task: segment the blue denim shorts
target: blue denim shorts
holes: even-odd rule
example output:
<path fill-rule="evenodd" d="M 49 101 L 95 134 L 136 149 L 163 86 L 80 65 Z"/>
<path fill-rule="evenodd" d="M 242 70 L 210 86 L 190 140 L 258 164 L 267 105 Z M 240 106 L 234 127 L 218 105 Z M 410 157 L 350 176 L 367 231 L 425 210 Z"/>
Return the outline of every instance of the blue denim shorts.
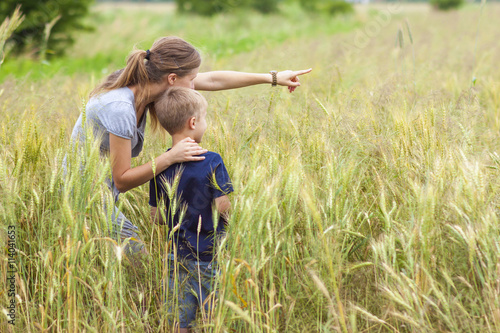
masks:
<path fill-rule="evenodd" d="M 215 281 L 217 274 L 217 265 L 215 261 L 210 262 L 182 259 L 175 261 L 173 255 L 169 254 L 166 264 L 168 265 L 169 277 L 164 282 L 165 298 L 170 314 L 175 319 L 169 323 L 176 325 L 178 323 L 180 328 L 184 328 L 193 327 L 195 323 L 197 312 L 200 311 L 203 318 L 211 318 L 217 297 L 217 292 L 214 287 Z"/>
<path fill-rule="evenodd" d="M 142 251 L 145 245 L 137 233 L 138 227 L 133 224 L 123 213 L 119 211 L 115 205 L 112 215 L 111 220 L 110 230 L 113 237 L 115 239 L 122 244 L 125 244 L 124 251 L 126 255 L 130 255 L 132 256 Z"/>

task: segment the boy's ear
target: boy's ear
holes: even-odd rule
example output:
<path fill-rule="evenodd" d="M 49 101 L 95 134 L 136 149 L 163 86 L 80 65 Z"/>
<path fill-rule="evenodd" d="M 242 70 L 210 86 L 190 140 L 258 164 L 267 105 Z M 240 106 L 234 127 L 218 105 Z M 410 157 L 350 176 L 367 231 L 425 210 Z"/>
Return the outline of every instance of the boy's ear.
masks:
<path fill-rule="evenodd" d="M 196 117 L 193 116 L 188 119 L 188 123 L 189 129 L 193 130 L 195 129 L 196 121 Z"/>
<path fill-rule="evenodd" d="M 175 82 L 178 76 L 175 73 L 171 73 L 167 75 L 166 79 L 169 84 L 169 85 L 173 85 Z"/>

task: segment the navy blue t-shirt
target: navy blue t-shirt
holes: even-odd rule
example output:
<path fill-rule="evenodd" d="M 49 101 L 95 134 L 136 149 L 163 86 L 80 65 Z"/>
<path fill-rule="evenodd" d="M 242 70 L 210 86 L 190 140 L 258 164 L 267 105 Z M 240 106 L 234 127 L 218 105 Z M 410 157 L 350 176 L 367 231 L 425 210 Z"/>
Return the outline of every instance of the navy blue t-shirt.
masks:
<path fill-rule="evenodd" d="M 234 192 L 230 178 L 220 155 L 210 151 L 200 156 L 205 156 L 205 160 L 174 164 L 150 181 L 150 196 L 149 205 L 157 208 L 162 199 L 165 203 L 165 209 L 166 224 L 171 231 L 179 222 L 180 209 L 187 208 L 179 229 L 174 235 L 174 242 L 177 247 L 178 256 L 189 259 L 194 259 L 202 261 L 212 261 L 214 252 L 214 239 L 224 231 L 224 224 L 222 219 L 218 220 L 216 232 L 214 225 L 212 210 L 215 198 Z M 175 175 L 181 172 L 176 194 L 180 202 L 175 212 L 172 212 L 174 199 L 170 202 L 167 187 L 174 185 Z M 198 236 L 198 227 L 201 216 L 201 229 Z"/>

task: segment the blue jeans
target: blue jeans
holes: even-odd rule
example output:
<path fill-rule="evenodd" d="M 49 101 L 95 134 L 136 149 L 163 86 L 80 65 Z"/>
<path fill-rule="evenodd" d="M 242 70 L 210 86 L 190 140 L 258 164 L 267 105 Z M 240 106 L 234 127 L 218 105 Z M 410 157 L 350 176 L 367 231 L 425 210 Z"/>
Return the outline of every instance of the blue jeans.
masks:
<path fill-rule="evenodd" d="M 130 255 L 132 256 L 142 251 L 144 247 L 144 243 L 137 233 L 138 227 L 133 224 L 123 213 L 119 211 L 117 207 L 114 206 L 109 228 L 112 236 L 121 244 L 126 242 L 126 246 L 124 247 L 124 251 L 126 255 Z"/>
<path fill-rule="evenodd" d="M 180 318 L 173 321 L 179 323 L 179 328 L 184 328 L 193 327 L 196 319 L 197 310 L 201 310 L 204 318 L 211 318 L 217 297 L 217 292 L 214 287 L 215 279 L 217 275 L 217 266 L 216 262 L 209 262 L 190 260 L 179 258 L 176 263 L 173 255 L 169 254 L 167 262 L 169 272 L 169 276 L 165 289 L 169 295 L 164 299 L 168 303 L 169 313 L 174 315 L 175 319 Z"/>
<path fill-rule="evenodd" d="M 114 239 L 121 245 L 125 242 L 124 250 L 125 254 L 132 256 L 141 252 L 142 252 L 145 245 L 137 233 L 138 227 L 136 226 L 115 206 L 118 200 L 119 192 L 111 179 L 107 178 L 106 181 L 107 186 L 109 187 L 113 194 L 113 203 L 104 203 L 104 211 L 107 211 L 107 205 L 109 204 L 113 206 L 113 210 L 110 221 L 107 221 L 107 225 L 108 231 L 112 237 Z M 63 169 L 63 173 L 66 177 L 68 170 L 68 160 L 66 155 L 63 160 L 62 165 Z M 85 170 L 85 165 L 81 164 L 79 169 L 82 174 Z M 73 194 L 73 190 L 71 190 L 71 194 Z"/>

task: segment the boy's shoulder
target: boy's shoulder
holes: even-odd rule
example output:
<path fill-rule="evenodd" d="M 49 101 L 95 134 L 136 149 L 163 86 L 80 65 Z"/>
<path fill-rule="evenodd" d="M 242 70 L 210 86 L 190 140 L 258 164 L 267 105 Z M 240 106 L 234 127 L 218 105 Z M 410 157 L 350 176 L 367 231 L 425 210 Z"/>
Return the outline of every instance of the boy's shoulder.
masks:
<path fill-rule="evenodd" d="M 207 151 L 206 153 L 198 155 L 206 158 L 200 161 L 196 161 L 179 163 L 173 164 L 157 176 L 157 177 L 163 174 L 168 174 L 176 171 L 180 169 L 186 171 L 186 169 L 191 170 L 195 170 L 206 169 L 210 172 L 216 166 L 224 163 L 220 154 L 212 151 Z"/>
<path fill-rule="evenodd" d="M 207 151 L 207 153 L 199 155 L 205 157 L 205 160 L 211 160 L 209 161 L 218 160 L 222 161 L 222 159 L 221 155 L 215 152 L 211 151 Z"/>
<path fill-rule="evenodd" d="M 189 165 L 190 168 L 196 169 L 200 168 L 201 169 L 207 168 L 205 169 L 212 169 L 216 167 L 217 165 L 224 164 L 223 160 L 220 154 L 217 153 L 212 151 L 208 151 L 205 153 L 198 156 L 204 156 L 205 160 L 192 162 L 182 163 L 187 166 Z"/>

